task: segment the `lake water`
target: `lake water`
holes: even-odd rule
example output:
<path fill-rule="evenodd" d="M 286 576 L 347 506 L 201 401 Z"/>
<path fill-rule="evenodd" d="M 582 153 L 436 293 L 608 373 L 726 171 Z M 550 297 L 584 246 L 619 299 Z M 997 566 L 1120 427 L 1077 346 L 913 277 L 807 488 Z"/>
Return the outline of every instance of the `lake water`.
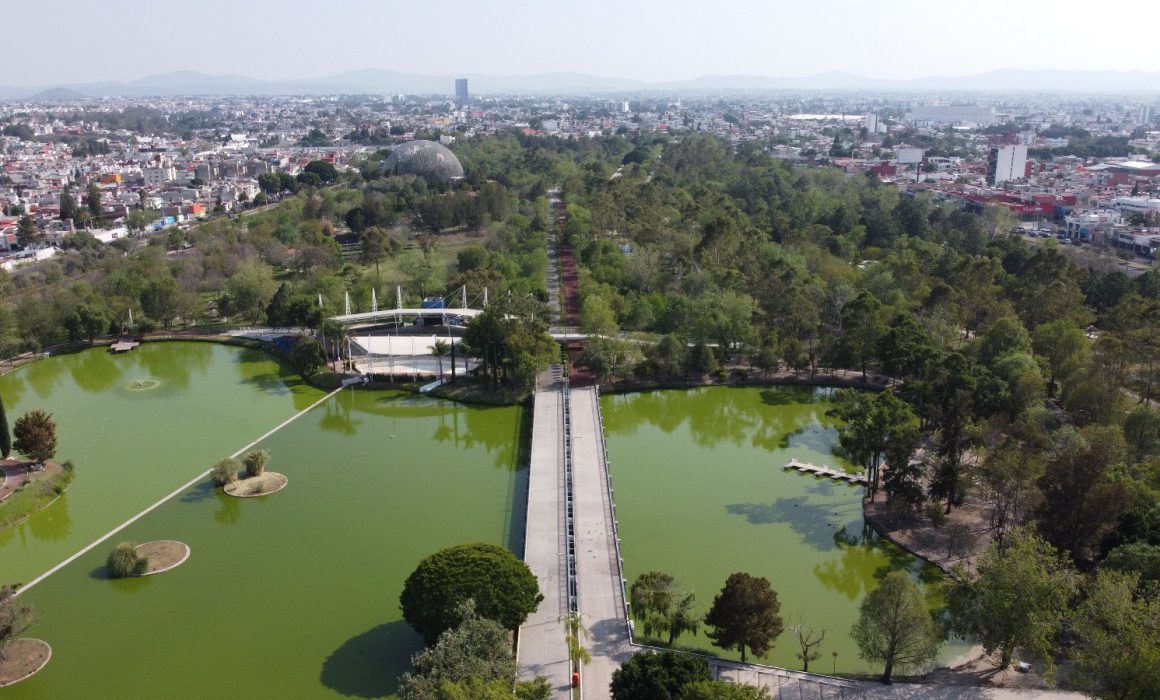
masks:
<path fill-rule="evenodd" d="M 4 697 L 377 697 L 391 694 L 421 641 L 402 620 L 397 601 L 405 579 L 421 558 L 444 547 L 473 540 L 507 545 L 521 552 L 526 469 L 517 468 L 522 412 L 516 408 L 473 408 L 399 393 L 345 391 L 260 444 L 272 454 L 269 468 L 289 476 L 289 487 L 273 496 L 241 500 L 216 493 L 205 480 L 30 590 L 24 598 L 36 605 L 42 617 L 31 633 L 53 645 L 54 659 L 39 675 L 4 691 Z M 10 418 L 36 406 L 54 412 L 61 440 L 58 457 L 76 462 L 77 480 L 65 498 L 5 536 L 0 548 L 0 579 L 25 582 L 323 395 L 296 383 L 290 371 L 260 354 L 229 347 L 189 343 L 145 345 L 127 356 L 109 356 L 102 349 L 43 361 L 0 380 Z M 190 561 L 169 573 L 141 579 L 106 581 L 102 563 L 115 542 L 123 540 L 179 539 L 192 547 Z M 131 384 L 137 379 L 158 379 L 158 386 Z"/>
<path fill-rule="evenodd" d="M 289 476 L 288 488 L 272 496 L 244 500 L 223 496 L 203 480 L 25 593 L 42 615 L 32 634 L 51 643 L 55 657 L 39 675 L 2 692 L 5 698 L 86 697 L 378 697 L 392 694 L 421 641 L 402 620 L 397 601 L 405 578 L 421 558 L 445 546 L 474 541 L 502 544 L 521 552 L 526 491 L 525 414 L 521 409 L 472 407 L 395 392 L 343 391 L 259 444 L 271 453 L 270 469 Z M 719 388 L 604 397 L 609 449 L 628 579 L 650 568 L 668 571 L 697 593 L 702 613 L 731 571 L 768 576 L 781 597 L 783 618 L 827 630 L 817 671 L 832 670 L 835 649 L 838 670 L 864 669 L 847 635 L 860 600 L 886 571 L 904 566 L 926 581 L 939 575 L 900 550 L 875 542 L 863 529 L 858 489 L 782 470 L 788 457 L 845 465 L 831 450 L 837 440 L 823 391 Z M 0 582 L 29 581 L 222 459 L 325 395 L 301 383 L 291 369 L 256 351 L 205 343 L 156 343 L 116 357 L 101 349 L 47 359 L 0 378 L 0 388 L 10 421 L 33 407 L 51 411 L 58 422 L 58 459 L 74 461 L 78 476 L 68 494 L 21 526 L 0 534 Z M 107 581 L 103 561 L 116 542 L 176 539 L 191 545 L 190 560 L 159 577 Z M 767 661 L 797 668 L 786 632 Z M 711 649 L 703 633 L 678 643 Z"/>
<path fill-rule="evenodd" d="M 764 662 L 800 670 L 801 664 L 793 654 L 800 649 L 787 627 L 796 622 L 826 633 L 819 658 L 810 669 L 821 673 L 871 670 L 860 658 L 849 634 L 863 596 L 888 572 L 904 567 L 918 580 L 932 583 L 941 579 L 941 572 L 877 537 L 864 526 L 860 487 L 818 478 L 782 468 L 791 458 L 852 469 L 850 463 L 834 451 L 839 443 L 834 421 L 827 417 L 829 390 L 804 388 L 713 388 L 604 396 L 602 402 L 627 582 L 650 570 L 666 571 L 697 596 L 698 612 L 705 613 L 731 573 L 744 572 L 768 578 L 778 594 L 786 629 Z M 676 644 L 739 659 L 739 654 L 714 648 L 703 632 L 681 636 Z M 930 602 L 937 607 L 939 593 L 928 585 Z M 945 647 L 944 656 L 962 650 L 961 644 Z"/>

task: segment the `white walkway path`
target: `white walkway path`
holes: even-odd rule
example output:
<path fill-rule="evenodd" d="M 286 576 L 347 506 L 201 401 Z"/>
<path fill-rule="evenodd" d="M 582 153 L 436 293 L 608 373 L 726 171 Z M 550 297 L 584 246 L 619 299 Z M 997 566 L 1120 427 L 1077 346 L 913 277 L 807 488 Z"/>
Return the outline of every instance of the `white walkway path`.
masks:
<path fill-rule="evenodd" d="M 553 688 L 553 698 L 567 698 L 570 681 L 570 667 L 563 616 L 568 612 L 566 547 L 564 527 L 564 449 L 561 392 L 558 388 L 535 393 L 529 476 L 524 560 L 538 579 L 544 599 L 520 629 L 518 655 L 521 678 L 527 680 L 540 676 L 547 676 Z"/>
<path fill-rule="evenodd" d="M 571 390 L 571 408 L 577 562 L 578 604 L 582 622 L 589 631 L 588 646 L 594 659 L 582 670 L 583 699 L 604 699 L 609 697 L 609 687 L 613 673 L 633 652 L 629 645 L 620 570 L 617 554 L 601 424 L 599 419 L 598 394 L 593 387 Z"/>

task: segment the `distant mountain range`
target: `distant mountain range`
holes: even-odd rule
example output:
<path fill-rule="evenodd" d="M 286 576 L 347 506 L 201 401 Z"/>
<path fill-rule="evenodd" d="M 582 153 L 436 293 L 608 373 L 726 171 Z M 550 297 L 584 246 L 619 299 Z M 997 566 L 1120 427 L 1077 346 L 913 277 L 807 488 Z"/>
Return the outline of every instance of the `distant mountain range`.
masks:
<path fill-rule="evenodd" d="M 793 90 L 909 92 L 930 91 L 991 91 L 1093 93 L 1160 93 L 1160 72 L 1027 70 L 1005 69 L 958 77 L 935 76 L 904 80 L 875 79 L 841 72 L 829 72 L 793 78 L 744 75 L 709 75 L 683 81 L 651 82 L 575 73 L 550 73 L 516 76 L 496 76 L 476 74 L 430 75 L 367 68 L 314 79 L 268 80 L 238 75 L 210 75 L 189 71 L 172 72 L 125 82 L 76 83 L 27 87 L 0 86 L 0 99 L 75 100 L 84 97 L 203 95 L 453 94 L 454 78 L 467 77 L 472 94 L 572 94 L 654 92 L 709 92 Z"/>

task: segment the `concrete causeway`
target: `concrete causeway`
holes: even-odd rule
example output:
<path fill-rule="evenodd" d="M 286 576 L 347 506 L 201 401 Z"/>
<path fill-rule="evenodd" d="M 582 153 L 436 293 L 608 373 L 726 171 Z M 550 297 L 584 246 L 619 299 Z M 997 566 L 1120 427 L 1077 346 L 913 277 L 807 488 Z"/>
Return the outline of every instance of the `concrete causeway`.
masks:
<path fill-rule="evenodd" d="M 605 699 L 610 697 L 609 688 L 613 672 L 633 653 L 629 640 L 608 475 L 597 390 L 593 387 L 571 390 L 571 419 L 576 545 L 576 562 L 579 614 L 589 634 L 586 644 L 592 655 L 592 662 L 585 666 L 582 673 L 582 697 L 586 699 Z"/>
<path fill-rule="evenodd" d="M 567 506 L 568 496 L 565 463 L 570 457 L 573 471 L 572 495 L 577 608 L 587 635 L 580 641 L 591 653 L 593 660 L 582 669 L 582 698 L 608 699 L 612 674 L 633 652 L 629 641 L 597 390 L 593 387 L 577 389 L 556 385 L 535 393 L 524 560 L 538 578 L 545 599 L 521 628 L 518 653 L 521 679 L 547 676 L 553 688 L 553 698 L 567 698 L 571 675 L 564 619 L 569 613 L 568 585 Z"/>
<path fill-rule="evenodd" d="M 538 579 L 544 599 L 520 629 L 517 661 L 521 679 L 532 680 L 539 676 L 547 676 L 553 688 L 553 698 L 569 698 L 570 666 L 564 618 L 568 614 L 567 577 L 567 549 L 565 535 L 564 437 L 562 391 L 558 386 L 536 392 L 534 399 L 533 428 L 529 472 L 524 560 Z"/>

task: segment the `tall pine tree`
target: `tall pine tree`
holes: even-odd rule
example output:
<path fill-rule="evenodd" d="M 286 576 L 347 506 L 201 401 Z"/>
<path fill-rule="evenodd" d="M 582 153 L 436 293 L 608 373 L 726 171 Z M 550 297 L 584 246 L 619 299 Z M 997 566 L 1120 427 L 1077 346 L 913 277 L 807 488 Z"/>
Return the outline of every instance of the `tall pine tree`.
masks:
<path fill-rule="evenodd" d="M 75 218 L 77 210 L 76 202 L 71 193 L 71 189 L 66 186 L 62 191 L 60 198 L 60 211 L 59 218 L 62 220 L 69 220 Z"/>
<path fill-rule="evenodd" d="M 11 435 L 2 398 L 0 396 L 0 457 L 7 460 L 11 451 Z"/>

